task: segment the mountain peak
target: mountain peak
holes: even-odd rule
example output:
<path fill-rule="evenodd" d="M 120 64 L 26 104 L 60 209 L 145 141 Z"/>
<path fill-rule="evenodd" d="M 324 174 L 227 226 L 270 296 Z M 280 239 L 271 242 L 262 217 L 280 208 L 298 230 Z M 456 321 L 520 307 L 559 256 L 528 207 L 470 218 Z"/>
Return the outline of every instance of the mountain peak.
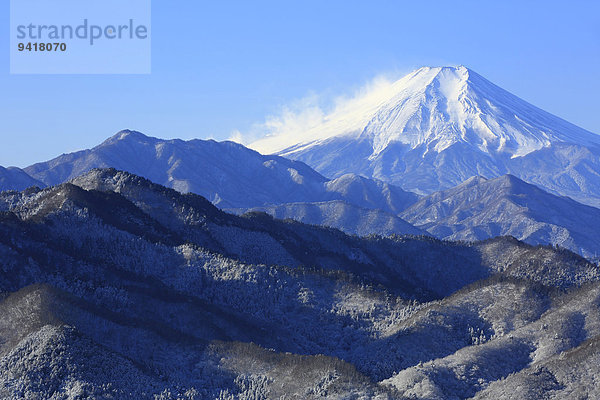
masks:
<path fill-rule="evenodd" d="M 473 176 L 454 188 L 448 189 L 442 192 L 450 193 L 453 192 L 460 192 L 466 189 L 469 189 L 477 186 L 489 188 L 497 195 L 506 194 L 512 194 L 525 191 L 541 190 L 535 186 L 528 183 L 511 174 L 504 174 L 504 175 L 490 179 L 480 176 Z"/>
<path fill-rule="evenodd" d="M 146 135 L 138 131 L 125 129 L 118 132 L 114 135 L 105 140 L 101 145 L 112 144 L 122 141 L 127 141 L 146 142 L 151 141 L 153 142 L 159 140 L 159 139 L 152 137 Z"/>
<path fill-rule="evenodd" d="M 313 126 L 300 130 L 287 126 L 280 132 L 249 145 L 262 153 L 274 153 L 307 163 L 325 176 L 336 178 L 348 172 L 382 180 L 422 195 L 456 186 L 471 176 L 480 175 L 493 178 L 509 172 L 528 182 L 535 183 L 551 191 L 592 204 L 581 192 L 592 193 L 600 200 L 597 177 L 600 166 L 596 153 L 600 150 L 600 136 L 572 124 L 542 110 L 501 88 L 465 66 L 421 67 L 396 81 L 381 83 L 345 102 L 340 102 L 334 111 L 322 117 Z M 583 183 L 580 171 L 589 169 L 588 163 L 594 164 L 596 168 Z"/>
<path fill-rule="evenodd" d="M 441 75 L 442 76 L 454 75 L 463 79 L 468 79 L 471 70 L 463 65 L 459 65 L 455 66 L 435 66 L 437 67 L 429 66 L 424 66 L 415 70 L 408 75 L 414 75 L 414 76 L 426 74 L 433 74 L 437 77 Z"/>
<path fill-rule="evenodd" d="M 463 65 L 458 66 L 422 67 L 387 85 L 352 101 L 352 107 L 340 107 L 325 117 L 321 123 L 298 135 L 274 135 L 254 143 L 250 146 L 264 153 L 272 152 L 293 158 L 327 142 L 341 138 L 356 141 L 367 141 L 371 147 L 368 159 L 374 159 L 394 145 L 400 145 L 423 156 L 429 153 L 439 153 L 456 144 L 464 144 L 480 153 L 511 158 L 520 157 L 549 146 L 555 142 L 584 143 L 600 143 L 600 137 L 541 110 L 499 87 Z"/>
<path fill-rule="evenodd" d="M 33 186 L 44 187 L 45 185 L 41 182 L 35 179 L 28 174 L 23 170 L 19 168 L 15 167 L 11 167 L 5 168 L 0 165 L 0 192 L 7 190 L 23 190 L 29 187 Z"/>

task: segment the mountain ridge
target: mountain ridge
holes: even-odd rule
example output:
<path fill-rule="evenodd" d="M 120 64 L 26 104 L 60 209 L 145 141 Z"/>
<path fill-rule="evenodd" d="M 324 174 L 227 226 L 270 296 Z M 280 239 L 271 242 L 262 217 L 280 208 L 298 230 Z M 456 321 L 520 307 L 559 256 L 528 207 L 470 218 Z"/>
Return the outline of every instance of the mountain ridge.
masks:
<path fill-rule="evenodd" d="M 600 209 L 578 203 L 567 196 L 557 196 L 546 192 L 534 185 L 529 184 L 512 175 L 508 174 L 491 179 L 476 176 L 455 187 L 426 196 L 400 214 L 402 218 L 440 238 L 452 240 L 479 240 L 500 235 L 511 235 L 530 244 L 548 243 L 564 247 L 588 257 L 597 257 L 600 249 L 594 238 L 599 235 L 600 217 Z"/>
<path fill-rule="evenodd" d="M 43 187 L 46 185 L 38 180 L 32 177 L 23 170 L 19 168 L 15 167 L 11 167 L 5 168 L 0 165 L 0 191 L 13 190 L 18 190 L 18 191 L 34 186 Z"/>
<path fill-rule="evenodd" d="M 554 372 L 553 360 L 564 352 L 590 350 L 582 344 L 599 336 L 600 273 L 597 266 L 570 251 L 544 246 L 531 246 L 506 236 L 476 243 L 442 241 L 429 237 L 358 238 L 336 230 L 274 219 L 260 213 L 239 217 L 227 214 L 199 195 L 184 194 L 123 171 L 98 169 L 52 188 L 0 193 L 0 355 L 0 397 L 17 398 L 87 397 L 192 399 L 203 398 L 275 398 L 296 393 L 298 398 L 359 398 L 392 399 L 404 396 L 439 399 L 461 397 L 511 390 L 502 379 L 528 379 L 531 367 L 544 366 Z M 580 379 L 556 374 L 562 387 L 597 393 L 597 382 L 586 380 L 587 386 L 577 386 Z M 597 374 L 596 349 L 581 368 Z M 578 360 L 567 352 L 566 363 Z"/>
<path fill-rule="evenodd" d="M 149 137 L 137 131 L 123 130 L 93 148 L 63 155 L 49 161 L 38 163 L 26 168 L 26 172 L 49 185 L 59 184 L 74 178 L 94 168 L 112 167 L 139 175 L 182 192 L 192 192 L 202 195 L 220 207 L 233 208 L 243 208 L 300 201 L 312 202 L 316 201 L 343 200 L 361 207 L 382 209 L 396 214 L 416 200 L 419 196 L 383 182 L 349 174 L 332 181 L 303 163 L 276 156 L 264 156 L 235 142 L 193 139 L 189 141 L 177 139 L 166 140 Z"/>
<path fill-rule="evenodd" d="M 355 206 L 340 200 L 311 203 L 286 203 L 272 206 L 256 207 L 248 209 L 225 209 L 225 211 L 240 214 L 251 212 L 264 212 L 278 219 L 290 219 L 307 224 L 331 227 L 338 229 L 348 234 L 363 236 L 375 234 L 383 236 L 398 235 L 430 235 L 427 231 L 418 228 L 396 215 L 376 209 L 368 209 Z"/>

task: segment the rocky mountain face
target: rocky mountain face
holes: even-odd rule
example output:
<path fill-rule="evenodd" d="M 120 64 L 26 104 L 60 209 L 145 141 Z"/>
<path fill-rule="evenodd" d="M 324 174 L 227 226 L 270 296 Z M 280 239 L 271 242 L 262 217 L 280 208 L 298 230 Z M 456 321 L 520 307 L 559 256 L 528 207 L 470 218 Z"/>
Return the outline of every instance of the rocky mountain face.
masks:
<path fill-rule="evenodd" d="M 43 187 L 47 186 L 45 184 L 29 176 L 26 172 L 21 169 L 14 167 L 5 168 L 0 166 L 0 191 L 15 190 L 19 191 L 34 186 Z"/>
<path fill-rule="evenodd" d="M 426 230 L 437 237 L 449 240 L 480 240 L 498 236 L 508 235 L 532 244 L 555 244 L 594 259 L 600 252 L 600 244 L 597 239 L 600 235 L 600 209 L 578 203 L 569 198 L 552 195 L 511 175 L 506 175 L 501 177 L 489 180 L 481 177 L 473 177 L 457 187 L 432 194 L 422 199 L 400 214 L 404 219 Z"/>
<path fill-rule="evenodd" d="M 251 213 L 240 217 L 224 213 L 201 196 L 177 192 L 128 173 L 111 169 L 96 169 L 67 183 L 45 189 L 0 193 L 0 398 L 99 398 L 224 399 L 311 398 L 499 398 L 510 395 L 514 383 L 528 396 L 568 398 L 572 395 L 597 396 L 598 353 L 594 346 L 599 333 L 600 274 L 599 267 L 568 251 L 530 245 L 505 237 L 474 243 L 445 242 L 426 237 L 352 237 L 335 230 L 275 219 L 263 213 Z M 564 373 L 575 365 L 582 375 Z"/>
<path fill-rule="evenodd" d="M 585 204 L 600 206 L 600 137 L 539 109 L 495 85 L 473 71 L 462 66 L 456 67 L 422 68 L 391 84 L 387 88 L 358 101 L 355 107 L 334 112 L 299 138 L 284 135 L 267 137 L 250 146 L 264 153 L 274 153 L 305 162 L 324 175 L 334 178 L 346 173 L 354 173 L 382 180 L 400 186 L 406 190 L 426 194 L 456 186 L 474 175 L 492 178 L 507 174 L 511 174 L 555 194 L 565 195 Z"/>
<path fill-rule="evenodd" d="M 49 185 L 61 184 L 94 168 L 111 167 L 130 172 L 184 193 L 190 192 L 202 195 L 221 208 L 245 208 L 293 202 L 315 202 L 335 200 L 342 200 L 360 207 L 381 209 L 389 212 L 398 213 L 417 200 L 418 196 L 384 182 L 365 178 L 352 174 L 346 174 L 334 180 L 327 179 L 303 163 L 276 156 L 265 156 L 234 142 L 218 142 L 211 140 L 163 140 L 146 136 L 136 131 L 122 131 L 94 148 L 60 156 L 52 160 L 36 164 L 26 168 L 27 173 Z"/>

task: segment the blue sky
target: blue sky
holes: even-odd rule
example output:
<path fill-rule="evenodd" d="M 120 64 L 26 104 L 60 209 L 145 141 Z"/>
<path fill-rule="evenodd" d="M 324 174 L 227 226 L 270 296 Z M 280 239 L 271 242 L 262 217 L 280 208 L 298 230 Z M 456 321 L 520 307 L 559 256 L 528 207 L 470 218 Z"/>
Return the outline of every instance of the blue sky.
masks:
<path fill-rule="evenodd" d="M 422 65 L 466 65 L 500 86 L 544 109 L 596 133 L 600 133 L 600 5 L 594 1 L 451 1 L 422 2 L 388 1 L 244 1 L 152 0 L 152 73 L 148 75 L 9 75 L 8 39 L 1 35 L 2 67 L 0 71 L 0 165 L 24 166 L 67 152 L 94 146 L 121 129 L 136 129 L 153 136 L 168 138 L 207 138 L 226 139 L 236 131 L 246 132 L 254 129 L 269 116 L 276 115 L 286 106 L 312 94 L 325 100 L 353 92 L 378 75 L 398 76 Z M 9 4 L 5 1 L 0 23 L 6 27 L 9 22 Z"/>

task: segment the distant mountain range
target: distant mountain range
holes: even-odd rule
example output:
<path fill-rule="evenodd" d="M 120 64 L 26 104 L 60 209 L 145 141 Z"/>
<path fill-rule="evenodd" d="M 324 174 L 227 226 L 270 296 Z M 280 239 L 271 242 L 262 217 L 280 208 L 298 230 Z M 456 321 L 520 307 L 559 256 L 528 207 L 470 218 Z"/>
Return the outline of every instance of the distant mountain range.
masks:
<path fill-rule="evenodd" d="M 184 193 L 190 192 L 202 195 L 218 206 L 224 208 L 244 208 L 293 202 L 316 202 L 334 200 L 342 200 L 360 207 L 379 209 L 397 214 L 417 200 L 418 196 L 386 183 L 350 174 L 343 175 L 334 180 L 327 179 L 303 163 L 276 156 L 265 156 L 234 142 L 218 142 L 211 140 L 163 140 L 146 136 L 138 132 L 126 130 L 118 133 L 92 149 L 66 154 L 49 161 L 35 164 L 24 169 L 28 174 L 48 185 L 61 184 L 94 168 L 112 167 L 133 173 Z"/>
<path fill-rule="evenodd" d="M 412 72 L 377 95 L 368 96 L 348 115 L 338 111 L 298 139 L 283 137 L 268 137 L 254 144 L 255 148 L 273 151 L 300 161 L 293 161 L 277 155 L 263 155 L 236 143 L 207 140 L 162 140 L 128 130 L 119 132 L 94 148 L 64 155 L 24 168 L 0 169 L 0 190 L 61 184 L 96 168 L 110 167 L 130 172 L 184 193 L 190 192 L 202 195 L 219 207 L 242 214 L 247 211 L 263 211 L 277 217 L 338 228 L 347 233 L 362 235 L 417 234 L 426 232 L 439 238 L 454 240 L 478 240 L 503 235 L 512 235 L 529 243 L 559 245 L 591 258 L 597 257 L 600 249 L 595 238 L 600 235 L 598 209 L 583 205 L 600 205 L 600 137 L 540 110 L 498 87 L 465 67 L 426 68 Z M 428 195 L 424 199 L 405 189 Z"/>
<path fill-rule="evenodd" d="M 14 167 L 5 168 L 0 165 L 0 191 L 11 190 L 22 190 L 32 186 L 44 187 L 45 184 L 33 178 L 21 169 Z"/>
<path fill-rule="evenodd" d="M 594 398 L 600 390 L 594 377 L 600 373 L 598 362 L 600 271 L 597 266 L 571 252 L 546 246 L 530 246 L 507 236 L 476 243 L 445 242 L 428 237 L 359 238 L 335 230 L 274 219 L 260 212 L 239 217 L 222 212 L 202 196 L 182 193 L 116 169 L 95 169 L 68 182 L 50 188 L 0 193 L 0 398 L 172 398 L 271 399 L 296 394 L 300 398 L 446 399 L 451 398 L 509 398 L 516 384 L 529 398 L 566 397 L 575 392 Z"/>
<path fill-rule="evenodd" d="M 506 175 L 489 180 L 482 177 L 473 177 L 454 188 L 434 193 L 421 199 L 397 215 L 377 210 L 363 209 L 340 201 L 317 203 L 291 203 L 247 209 L 235 209 L 229 210 L 239 214 L 249 211 L 262 211 L 281 219 L 289 218 L 305 223 L 335 227 L 347 233 L 361 235 L 428 234 L 441 239 L 474 241 L 509 235 L 531 244 L 552 244 L 568 249 L 596 261 L 600 253 L 600 209 L 578 203 L 570 198 L 552 195 L 511 175 Z"/>
<path fill-rule="evenodd" d="M 600 136 L 573 125 L 530 104 L 497 86 L 465 66 L 453 67 L 426 67 L 416 70 L 382 90 L 357 101 L 355 107 L 338 111 L 326 116 L 323 122 L 298 137 L 274 134 L 249 146 L 263 153 L 273 153 L 304 162 L 331 179 L 346 173 L 353 173 L 382 180 L 420 194 L 428 194 L 453 187 L 473 176 L 495 177 L 511 174 L 554 194 L 565 195 L 585 204 L 600 206 Z"/>
<path fill-rule="evenodd" d="M 292 219 L 307 224 L 326 226 L 339 229 L 348 234 L 363 236 L 374 234 L 386 236 L 395 234 L 430 235 L 427 231 L 417 228 L 396 215 L 376 209 L 365 209 L 339 200 L 326 202 L 310 203 L 290 203 L 246 209 L 224 209 L 228 211 L 240 214 L 247 212 L 264 212 L 278 219 Z"/>
<path fill-rule="evenodd" d="M 528 243 L 559 245 L 595 260 L 600 252 L 600 246 L 595 239 L 600 233 L 600 210 L 563 197 L 553 195 L 510 175 L 488 180 L 482 177 L 474 177 L 453 188 L 422 197 L 382 181 L 349 174 L 330 180 L 301 162 L 291 161 L 279 156 L 265 156 L 232 142 L 164 140 L 148 137 L 136 131 L 122 131 L 95 148 L 61 156 L 55 159 L 28 167 L 24 170 L 13 168 L 0 170 L 4 188 L 23 189 L 27 187 L 59 184 L 97 167 L 115 166 L 184 192 L 193 192 L 204 196 L 220 208 L 240 214 L 250 211 L 262 211 L 278 218 L 290 218 L 301 222 L 338 228 L 347 233 L 360 235 L 425 234 L 448 240 L 479 240 L 504 235 L 511 235 Z"/>
<path fill-rule="evenodd" d="M 473 177 L 457 187 L 436 193 L 423 198 L 400 214 L 402 218 L 438 237 L 449 240 L 480 240 L 492 237 L 509 235 L 532 244 L 553 243 L 589 257 L 597 257 L 600 253 L 600 209 L 580 204 L 569 198 L 552 195 L 511 175 L 506 175 L 490 180 L 480 177 Z"/>

